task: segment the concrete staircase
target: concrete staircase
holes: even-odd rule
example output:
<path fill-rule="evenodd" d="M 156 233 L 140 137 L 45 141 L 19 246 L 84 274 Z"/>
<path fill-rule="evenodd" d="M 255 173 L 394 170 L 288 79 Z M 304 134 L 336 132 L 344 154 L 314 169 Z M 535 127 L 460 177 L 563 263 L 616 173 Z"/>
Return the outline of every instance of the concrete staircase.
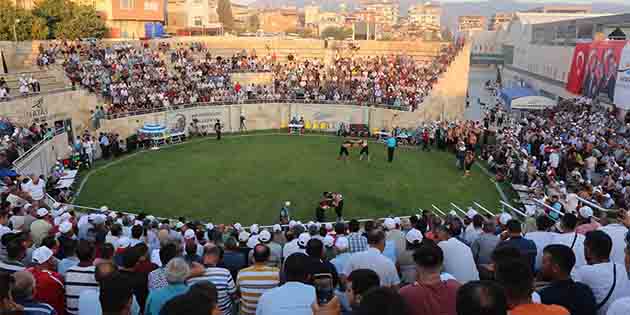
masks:
<path fill-rule="evenodd" d="M 19 78 L 23 76 L 27 78 L 32 77 L 38 80 L 40 84 L 40 89 L 42 93 L 70 87 L 71 85 L 60 67 L 51 67 L 47 70 L 28 71 L 16 73 L 5 74 L 0 76 L 4 78 L 10 90 L 10 96 L 19 96 Z"/>

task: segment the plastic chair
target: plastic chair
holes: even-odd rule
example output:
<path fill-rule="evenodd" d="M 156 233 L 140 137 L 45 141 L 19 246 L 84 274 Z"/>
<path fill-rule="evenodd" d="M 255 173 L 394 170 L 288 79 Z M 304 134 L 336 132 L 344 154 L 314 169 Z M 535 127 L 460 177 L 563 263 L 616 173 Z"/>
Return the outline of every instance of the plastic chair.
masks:
<path fill-rule="evenodd" d="M 283 129 L 288 128 L 288 123 L 285 121 L 281 121 L 280 125 L 280 129 Z"/>
<path fill-rule="evenodd" d="M 324 130 L 328 129 L 328 124 L 325 122 L 321 122 L 320 125 L 320 127 L 318 127 L 322 130 Z"/>
<path fill-rule="evenodd" d="M 312 127 L 311 121 L 310 120 L 306 120 L 308 121 L 305 121 L 304 128 L 307 129 L 311 129 Z"/>
<path fill-rule="evenodd" d="M 315 130 L 319 129 L 319 123 L 317 121 L 313 121 L 312 125 L 312 129 Z"/>

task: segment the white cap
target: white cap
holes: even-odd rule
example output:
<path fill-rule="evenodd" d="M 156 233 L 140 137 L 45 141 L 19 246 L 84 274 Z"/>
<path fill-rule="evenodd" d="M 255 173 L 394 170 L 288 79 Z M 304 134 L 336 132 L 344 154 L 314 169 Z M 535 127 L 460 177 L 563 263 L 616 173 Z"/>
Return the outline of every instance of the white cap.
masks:
<path fill-rule="evenodd" d="M 468 208 L 468 212 L 467 210 L 466 215 L 469 219 L 474 219 L 472 218 L 478 214 L 478 212 L 472 208 Z"/>
<path fill-rule="evenodd" d="M 322 241 L 324 246 L 327 247 L 333 247 L 335 239 L 330 235 L 326 235 L 323 239 Z"/>
<path fill-rule="evenodd" d="M 274 232 L 278 232 L 282 230 L 282 229 L 280 225 L 281 224 L 275 224 L 274 226 L 273 224 L 272 231 Z"/>
<path fill-rule="evenodd" d="M 42 264 L 47 262 L 53 256 L 53 252 L 49 248 L 45 246 L 41 246 L 33 251 L 32 257 L 32 261 L 36 264 Z"/>
<path fill-rule="evenodd" d="M 214 227 L 213 223 L 210 223 L 206 224 L 206 229 L 209 230 L 213 230 L 214 228 Z"/>
<path fill-rule="evenodd" d="M 132 214 L 128 214 L 127 216 L 129 220 L 130 221 L 134 221 L 136 218 L 136 216 Z"/>
<path fill-rule="evenodd" d="M 258 224 L 252 224 L 250 228 L 250 232 L 254 234 L 257 234 L 259 232 L 259 228 Z"/>
<path fill-rule="evenodd" d="M 150 215 L 145 218 L 151 221 L 154 221 L 155 219 L 155 217 L 151 215 Z"/>
<path fill-rule="evenodd" d="M 122 237 L 118 239 L 117 243 L 117 247 L 120 248 L 127 248 L 131 246 L 131 242 L 129 238 L 127 237 Z"/>
<path fill-rule="evenodd" d="M 258 235 L 252 235 L 247 241 L 246 245 L 251 249 L 252 249 L 259 243 L 258 239 Z"/>
<path fill-rule="evenodd" d="M 584 206 L 579 209 L 579 215 L 583 218 L 587 219 L 592 217 L 593 215 L 593 209 L 587 206 Z"/>
<path fill-rule="evenodd" d="M 501 213 L 501 215 L 499 217 L 499 223 L 503 225 L 506 225 L 508 221 L 512 219 L 512 216 L 510 214 L 506 213 Z"/>
<path fill-rule="evenodd" d="M 414 228 L 407 232 L 406 236 L 405 237 L 407 241 L 408 242 L 412 244 L 416 243 L 420 243 L 423 239 L 423 237 L 422 233 L 418 230 Z"/>
<path fill-rule="evenodd" d="M 117 217 L 117 213 L 112 211 L 113 212 L 111 212 L 107 215 L 111 218 L 115 218 Z"/>
<path fill-rule="evenodd" d="M 241 224 L 237 222 L 237 224 L 236 222 L 233 226 L 237 231 L 241 231 L 242 227 L 242 225 Z"/>
<path fill-rule="evenodd" d="M 238 240 L 241 242 L 245 242 L 249 239 L 250 233 L 249 233 L 245 231 L 241 231 L 238 236 Z"/>
<path fill-rule="evenodd" d="M 333 228 L 333 227 L 332 223 L 327 223 L 325 224 L 325 228 L 327 231 L 331 231 Z"/>
<path fill-rule="evenodd" d="M 96 224 L 101 224 L 105 223 L 106 219 L 106 216 L 101 214 L 95 214 L 92 220 L 93 223 Z"/>
<path fill-rule="evenodd" d="M 38 217 L 44 217 L 48 215 L 49 213 L 49 211 L 45 208 L 39 208 L 36 213 Z"/>
<path fill-rule="evenodd" d="M 258 236 L 258 241 L 260 241 L 262 243 L 266 243 L 270 241 L 271 239 L 271 234 L 269 231 L 265 230 L 262 230 Z"/>
<path fill-rule="evenodd" d="M 451 210 L 449 213 L 449 215 L 457 217 L 458 216 L 456 211 L 455 210 Z"/>
<path fill-rule="evenodd" d="M 21 207 L 26 210 L 27 209 L 31 207 L 33 205 L 29 203 L 26 203 Z"/>
<path fill-rule="evenodd" d="M 59 225 L 59 231 L 62 233 L 68 233 L 72 228 L 72 224 L 66 220 Z"/>
<path fill-rule="evenodd" d="M 139 226 L 143 226 L 143 222 L 139 220 L 135 220 L 133 223 L 134 226 L 138 225 Z M 120 218 L 119 220 L 121 220 Z"/>
<path fill-rule="evenodd" d="M 338 237 L 335 243 L 335 247 L 340 250 L 346 250 L 349 246 L 349 242 L 347 238 L 345 237 Z"/>
<path fill-rule="evenodd" d="M 188 240 L 193 239 L 195 239 L 196 236 L 194 231 L 191 229 L 189 229 L 185 231 L 184 235 L 184 239 Z"/>
<path fill-rule="evenodd" d="M 390 230 L 395 229 L 396 225 L 394 219 L 390 218 L 386 218 L 384 221 L 384 225 L 386 229 Z"/>
<path fill-rule="evenodd" d="M 109 208 L 105 205 L 103 206 L 102 207 L 101 205 L 100 210 L 104 212 L 109 211 Z"/>
<path fill-rule="evenodd" d="M 285 201 L 285 206 L 288 207 L 292 204 L 291 203 L 290 201 Z"/>
<path fill-rule="evenodd" d="M 184 225 L 184 223 L 178 221 L 177 223 L 176 221 L 175 228 L 178 229 L 179 229 L 183 227 Z"/>
<path fill-rule="evenodd" d="M 308 242 L 310 239 L 311 238 L 309 233 L 305 232 L 301 234 L 300 233 L 297 243 L 300 247 L 305 247 Z"/>
<path fill-rule="evenodd" d="M 61 204 L 59 202 L 56 202 L 53 204 L 53 208 L 57 209 L 61 207 Z"/>
<path fill-rule="evenodd" d="M 394 220 L 394 222 L 397 224 L 395 225 L 400 225 L 401 223 L 401 219 L 399 217 L 395 217 Z"/>
<path fill-rule="evenodd" d="M 296 221 L 292 220 L 291 220 L 288 225 L 290 229 L 294 227 L 297 223 Z"/>
<path fill-rule="evenodd" d="M 70 213 L 67 212 L 63 213 L 60 217 L 60 222 L 69 221 L 72 217 Z"/>
<path fill-rule="evenodd" d="M 124 225 L 123 219 L 121 218 L 117 218 L 115 222 L 117 224 L 122 225 L 120 226 Z"/>

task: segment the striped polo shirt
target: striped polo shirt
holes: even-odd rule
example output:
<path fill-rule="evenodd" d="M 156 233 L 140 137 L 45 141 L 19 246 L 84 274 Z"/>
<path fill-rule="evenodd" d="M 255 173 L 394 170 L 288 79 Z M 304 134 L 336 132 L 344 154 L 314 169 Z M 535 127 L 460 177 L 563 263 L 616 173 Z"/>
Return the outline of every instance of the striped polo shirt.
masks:
<path fill-rule="evenodd" d="M 224 315 L 232 315 L 232 304 L 231 295 L 235 294 L 236 288 L 234 281 L 228 269 L 217 267 L 207 267 L 205 270 L 204 275 L 199 277 L 195 277 L 188 280 L 188 285 L 191 286 L 198 282 L 205 281 L 211 282 L 216 288 L 218 292 L 218 305 L 223 314 Z"/>
<path fill-rule="evenodd" d="M 24 265 L 20 262 L 18 261 L 7 260 L 4 260 L 0 261 L 0 272 L 3 272 L 11 274 L 16 272 L 25 270 L 26 269 Z"/>
<path fill-rule="evenodd" d="M 256 309 L 260 296 L 267 290 L 277 287 L 280 283 L 279 274 L 279 269 L 275 267 L 271 267 L 262 265 L 256 265 L 243 269 L 238 273 L 237 280 L 237 286 L 241 292 L 240 307 L 240 314 L 253 315 L 256 313 Z"/>
<path fill-rule="evenodd" d="M 85 290 L 94 290 L 98 289 L 98 284 L 95 279 L 95 266 L 80 267 L 79 264 L 75 266 L 71 267 L 66 271 L 65 278 L 65 287 L 66 309 L 67 313 L 73 315 L 78 314 L 78 306 L 80 294 Z"/>

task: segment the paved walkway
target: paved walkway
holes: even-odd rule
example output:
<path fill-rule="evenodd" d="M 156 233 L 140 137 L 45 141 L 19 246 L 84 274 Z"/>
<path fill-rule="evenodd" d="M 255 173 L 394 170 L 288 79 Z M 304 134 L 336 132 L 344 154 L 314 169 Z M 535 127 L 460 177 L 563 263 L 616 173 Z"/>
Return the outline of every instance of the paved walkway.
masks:
<path fill-rule="evenodd" d="M 494 98 L 485 88 L 485 82 L 489 80 L 496 80 L 496 70 L 494 67 L 490 68 L 480 68 L 471 66 L 469 76 L 469 85 L 468 90 L 470 103 L 470 107 L 466 108 L 464 115 L 465 119 L 470 120 L 481 120 L 483 117 L 483 111 L 477 101 L 479 97 L 483 103 L 490 105 L 494 105 Z"/>

